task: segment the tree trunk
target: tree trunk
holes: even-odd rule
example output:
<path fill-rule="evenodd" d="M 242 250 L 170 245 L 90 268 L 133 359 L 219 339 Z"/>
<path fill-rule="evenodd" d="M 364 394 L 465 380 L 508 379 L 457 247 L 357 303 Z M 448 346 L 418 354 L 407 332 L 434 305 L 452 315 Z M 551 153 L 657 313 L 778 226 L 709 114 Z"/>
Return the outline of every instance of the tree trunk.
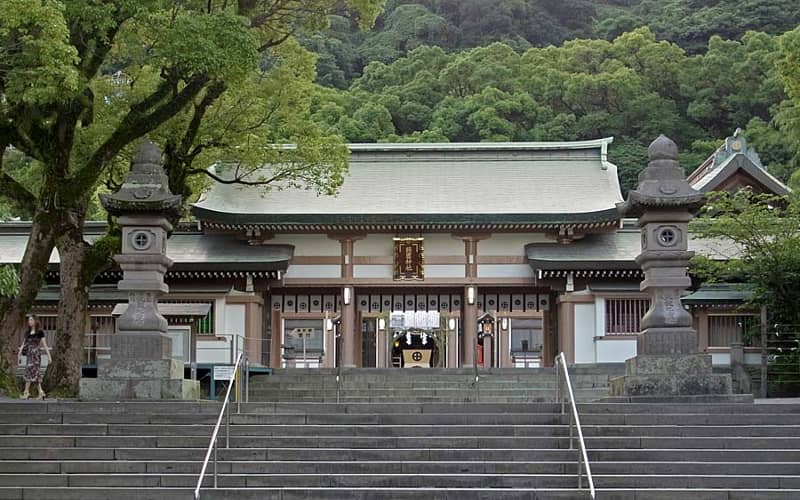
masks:
<path fill-rule="evenodd" d="M 60 297 L 56 322 L 56 338 L 52 347 L 53 357 L 45 375 L 45 385 L 51 389 L 57 387 L 64 390 L 70 395 L 78 394 L 84 356 L 83 349 L 87 323 L 90 284 L 84 278 L 84 270 L 87 244 L 83 240 L 82 220 L 79 225 L 73 226 L 56 241 L 60 257 Z"/>
<path fill-rule="evenodd" d="M 45 210 L 37 210 L 32 225 L 30 235 L 19 270 L 20 283 L 18 296 L 0 301 L 0 379 L 10 376 L 12 381 L 17 363 L 17 350 L 20 345 L 25 326 L 25 317 L 29 312 L 39 291 L 44 283 L 50 256 L 54 247 L 56 234 L 59 229 L 58 220 L 53 213 Z"/>

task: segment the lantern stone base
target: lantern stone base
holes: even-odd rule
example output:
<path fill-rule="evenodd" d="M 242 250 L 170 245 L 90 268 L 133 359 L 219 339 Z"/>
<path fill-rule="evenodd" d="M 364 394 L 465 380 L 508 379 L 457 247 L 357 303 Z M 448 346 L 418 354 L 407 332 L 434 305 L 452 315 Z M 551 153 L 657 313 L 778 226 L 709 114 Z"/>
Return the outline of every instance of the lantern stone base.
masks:
<path fill-rule="evenodd" d="M 182 379 L 99 379 L 81 379 L 80 384 L 80 400 L 102 400 L 109 401 L 132 400 L 200 400 L 200 394 L 199 381 Z"/>
<path fill-rule="evenodd" d="M 113 335 L 111 342 L 111 358 L 98 359 L 96 379 L 83 378 L 80 382 L 80 399 L 87 400 L 200 400 L 200 390 L 199 381 L 184 379 L 184 361 L 171 358 L 171 339 L 165 335 L 149 332 L 127 332 Z"/>
<path fill-rule="evenodd" d="M 695 330 L 689 327 L 683 328 L 668 327 L 664 328 L 651 327 L 644 330 L 637 338 L 637 351 L 640 355 L 647 354 L 689 355 L 697 352 L 697 334 Z"/>
<path fill-rule="evenodd" d="M 688 396 L 732 396 L 732 382 L 729 374 L 712 374 L 711 356 L 703 354 L 678 355 L 670 354 L 650 355 L 644 354 L 626 360 L 626 375 L 612 380 L 610 386 L 610 395 L 628 397 L 632 400 L 639 398 L 684 398 Z"/>

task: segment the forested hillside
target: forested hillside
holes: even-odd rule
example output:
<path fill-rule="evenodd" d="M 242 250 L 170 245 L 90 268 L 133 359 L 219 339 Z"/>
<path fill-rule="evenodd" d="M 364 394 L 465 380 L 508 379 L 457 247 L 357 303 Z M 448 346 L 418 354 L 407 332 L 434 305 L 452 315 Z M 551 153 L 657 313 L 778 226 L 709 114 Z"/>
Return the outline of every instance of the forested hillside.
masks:
<path fill-rule="evenodd" d="M 796 111 L 785 94 L 786 80 L 778 70 L 778 62 L 786 58 L 781 35 L 800 24 L 800 2 L 793 0 L 390 0 L 373 30 L 360 32 L 344 17 L 332 16 L 329 30 L 302 40 L 306 47 L 318 54 L 318 91 L 312 106 L 314 122 L 352 142 L 397 141 L 491 141 L 572 140 L 616 136 L 611 158 L 619 165 L 625 188 L 633 186 L 639 169 L 644 165 L 647 143 L 659 133 L 671 135 L 683 149 L 685 168 L 692 169 L 737 128 L 743 128 L 773 173 L 786 181 L 800 164 Z"/>
<path fill-rule="evenodd" d="M 304 44 L 318 54 L 319 82 L 325 85 L 346 88 L 351 80 L 361 74 L 365 65 L 375 61 L 387 63 L 394 61 L 420 45 L 435 45 L 449 52 L 483 46 L 500 41 L 519 51 L 549 45 L 559 45 L 565 41 L 580 38 L 600 38 L 610 40 L 627 31 L 646 26 L 652 30 L 658 39 L 673 42 L 691 54 L 704 51 L 710 38 L 715 35 L 728 39 L 739 39 L 748 31 L 759 31 L 771 34 L 778 34 L 791 30 L 800 23 L 800 3 L 796 0 L 388 0 L 384 12 L 370 31 L 361 31 L 353 20 L 340 16 L 331 16 L 331 25 L 327 31 L 303 38 Z"/>

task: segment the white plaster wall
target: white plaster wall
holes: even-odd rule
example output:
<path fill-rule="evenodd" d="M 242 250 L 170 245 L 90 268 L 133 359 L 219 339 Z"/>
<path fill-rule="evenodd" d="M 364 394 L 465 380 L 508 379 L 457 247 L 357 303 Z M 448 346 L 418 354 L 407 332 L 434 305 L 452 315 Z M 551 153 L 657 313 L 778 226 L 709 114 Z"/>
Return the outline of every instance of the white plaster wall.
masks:
<path fill-rule="evenodd" d="M 478 264 L 478 278 L 533 278 L 534 276 L 533 270 L 530 265 L 526 264 Z"/>
<path fill-rule="evenodd" d="M 215 299 L 214 308 L 214 329 L 213 333 L 219 335 L 226 333 L 225 330 L 225 319 L 226 305 L 224 297 L 220 297 Z"/>
<path fill-rule="evenodd" d="M 370 234 L 365 238 L 354 242 L 354 247 L 353 251 L 355 256 L 387 256 L 392 257 L 394 254 L 394 243 L 393 236 L 389 234 Z"/>
<path fill-rule="evenodd" d="M 551 243 L 554 241 L 545 237 L 545 235 L 538 233 L 495 233 L 489 239 L 478 241 L 478 256 L 504 256 L 508 255 L 517 256 L 525 256 L 525 246 L 530 243 Z"/>
<path fill-rule="evenodd" d="M 637 347 L 635 339 L 627 340 L 606 340 L 600 339 L 595 342 L 596 348 L 596 358 L 598 363 L 621 363 L 628 359 L 636 356 Z"/>
<path fill-rule="evenodd" d="M 598 338 L 606 335 L 606 315 L 605 298 L 601 297 L 596 297 L 595 302 L 595 320 L 596 330 L 595 334 Z"/>
<path fill-rule="evenodd" d="M 465 278 L 465 265 L 461 264 L 457 265 L 425 265 L 425 278 Z"/>
<path fill-rule="evenodd" d="M 245 304 L 226 304 L 225 329 L 224 334 L 228 335 L 245 336 Z"/>
<path fill-rule="evenodd" d="M 353 276 L 356 278 L 372 278 L 393 279 L 393 265 L 353 265 Z"/>
<path fill-rule="evenodd" d="M 575 304 L 574 320 L 575 322 L 575 363 L 595 363 L 595 349 L 594 345 L 595 325 L 595 304 Z"/>
<path fill-rule="evenodd" d="M 287 278 L 341 278 L 341 265 L 306 265 L 290 264 L 285 276 Z"/>
<path fill-rule="evenodd" d="M 424 242 L 424 251 L 426 256 L 464 256 L 465 250 L 464 241 L 453 238 L 450 234 L 437 234 L 427 234 L 423 235 L 425 239 Z"/>
<path fill-rule="evenodd" d="M 245 304 L 226 304 L 224 297 L 216 299 L 214 307 L 215 315 L 214 335 L 220 338 L 213 340 L 205 340 L 201 338 L 196 341 L 196 357 L 198 363 L 231 363 L 231 335 L 235 335 L 236 346 L 240 351 L 243 347 L 246 323 Z"/>
<path fill-rule="evenodd" d="M 327 237 L 327 235 L 307 234 L 279 234 L 265 243 L 270 244 L 289 244 L 295 247 L 294 256 L 341 256 L 341 245 L 339 241 Z"/>

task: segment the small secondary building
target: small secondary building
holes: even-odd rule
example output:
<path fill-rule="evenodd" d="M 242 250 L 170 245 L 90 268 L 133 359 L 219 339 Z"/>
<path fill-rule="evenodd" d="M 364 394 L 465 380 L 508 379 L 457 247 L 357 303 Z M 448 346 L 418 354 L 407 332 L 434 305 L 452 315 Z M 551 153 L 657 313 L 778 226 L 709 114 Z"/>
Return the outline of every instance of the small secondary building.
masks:
<path fill-rule="evenodd" d="M 616 167 L 607 160 L 610 139 L 557 143 L 390 144 L 351 145 L 350 170 L 338 196 L 330 197 L 299 189 L 272 190 L 216 183 L 191 210 L 196 222 L 180 224 L 168 242 L 168 254 L 176 263 L 166 276 L 170 289 L 161 310 L 169 320 L 175 355 L 202 365 L 229 362 L 232 353 L 244 349 L 253 361 L 269 367 L 454 367 L 469 366 L 524 367 L 549 366 L 559 350 L 573 363 L 621 362 L 635 355 L 639 321 L 648 307 L 648 298 L 638 290 L 643 275 L 635 262 L 641 240 L 634 221 L 622 219 L 617 205 L 623 201 Z M 787 194 L 788 188 L 769 174 L 738 132 L 688 178 L 699 190 L 734 189 L 747 185 L 759 191 Z M 750 316 L 739 309 L 742 295 L 705 289 L 686 302 L 695 313 L 701 349 L 715 354 L 714 361 L 725 365 L 729 343 L 741 339 L 742 324 Z M 114 287 L 120 273 L 111 270 L 99 277 L 90 295 L 91 332 L 87 342 L 87 362 L 108 353 L 105 347 L 125 298 Z M 28 234 L 24 223 L 0 224 L 0 262 L 19 262 Z M 54 252 L 48 286 L 37 299 L 37 310 L 52 330 L 57 292 L 57 258 Z M 689 248 L 721 259 L 732 255 L 733 249 L 694 239 Z M 89 224 L 86 234 L 101 234 L 103 225 Z M 229 174 L 222 168 L 215 173 L 222 178 Z"/>

